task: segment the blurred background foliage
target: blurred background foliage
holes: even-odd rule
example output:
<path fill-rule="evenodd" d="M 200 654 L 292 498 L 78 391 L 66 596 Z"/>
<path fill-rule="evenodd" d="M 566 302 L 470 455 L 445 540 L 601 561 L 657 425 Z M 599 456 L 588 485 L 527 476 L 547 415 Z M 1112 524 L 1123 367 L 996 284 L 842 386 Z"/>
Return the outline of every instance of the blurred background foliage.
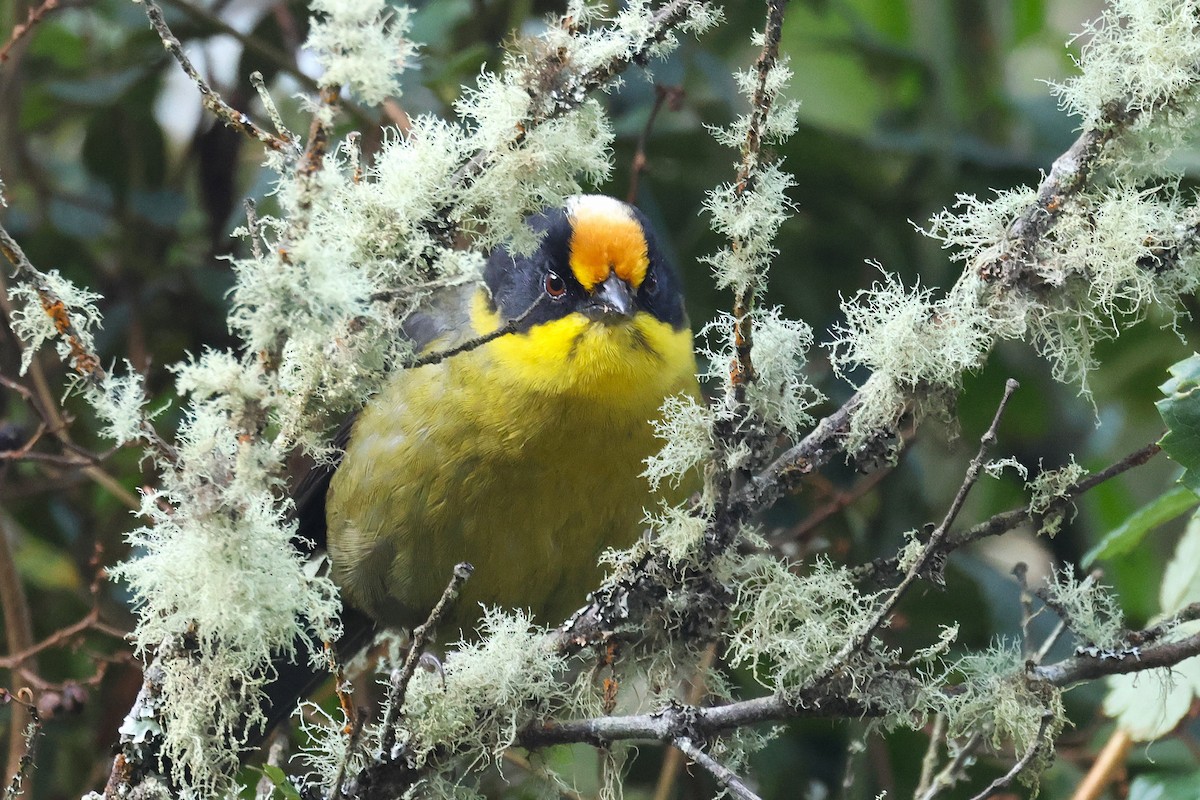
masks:
<path fill-rule="evenodd" d="M 915 228 L 962 192 L 978 194 L 1034 182 L 1076 135 L 1043 81 L 1067 76 L 1080 43 L 1064 44 L 1101 6 L 1089 0 L 792 0 L 782 42 L 796 73 L 791 92 L 801 101 L 801 129 L 778 153 L 796 177 L 796 215 L 782 229 L 768 300 L 823 332 L 839 318 L 839 300 L 879 279 L 879 265 L 910 285 L 949 286 L 960 267 Z M 61 0 L 0 64 L 0 172 L 5 184 L 4 222 L 40 269 L 56 269 L 105 296 L 101 353 L 147 372 L 167 429 L 176 413 L 168 364 L 204 348 L 233 346 L 224 321 L 230 273 L 223 256 L 245 245 L 229 235 L 245 219 L 244 197 L 271 208 L 269 179 L 258 146 L 213 123 L 135 4 L 121 0 Z M 892 552 L 906 531 L 941 518 L 1010 375 L 1023 384 L 1004 421 L 995 455 L 1013 455 L 1032 470 L 1077 461 L 1094 471 L 1159 436 L 1162 424 L 1152 405 L 1167 367 L 1197 347 L 1196 330 L 1168 331 L 1156 318 L 1101 349 L 1102 367 L 1092 378 L 1093 400 L 1050 380 L 1049 369 L 1027 345 L 1003 345 L 965 387 L 956 426 L 926 425 L 914 434 L 895 471 L 865 477 L 836 466 L 770 514 L 762 526 L 790 555 L 857 562 Z M 612 181 L 599 189 L 623 198 L 631 189 L 635 153 L 643 136 L 647 168 L 636 182 L 636 200 L 659 225 L 686 277 L 691 316 L 697 328 L 728 304 L 697 259 L 721 246 L 700 210 L 708 188 L 732 178 L 735 155 L 714 142 L 704 126 L 726 123 L 743 110 L 730 73 L 753 62 L 750 29 L 761 26 L 760 3 L 727 2 L 728 24 L 605 97 L 617 134 Z M 0 465 L 0 519 L 31 608 L 35 640 L 44 638 L 88 613 L 97 566 L 124 559 L 132 493 L 154 479 L 136 452 L 107 452 L 84 408 L 67 400 L 69 435 L 78 446 L 104 454 L 98 469 L 86 471 L 44 460 L 9 460 Z M 946 591 L 911 595 L 888 637 L 909 647 L 930 644 L 942 623 L 962 622 L 961 646 L 981 648 L 995 637 L 1019 635 L 1020 609 L 1011 567 L 1024 560 L 1035 577 L 1079 557 L 1129 514 L 1170 487 L 1174 467 L 1163 459 L 1090 493 L 1055 539 L 1021 530 L 952 558 Z M 299 51 L 308 12 L 295 0 L 168 0 L 167 18 L 201 70 L 234 105 L 265 119 L 246 76 L 260 70 L 293 130 L 308 129 L 294 96 L 311 88 L 311 61 Z M 530 0 L 417 0 L 413 37 L 425 45 L 406 79 L 406 94 L 384 112 L 350 107 L 339 131 L 360 130 L 368 154 L 386 126 L 420 113 L 452 115 L 451 103 L 484 65 L 495 68 L 513 31 L 534 32 L 560 4 Z M 51 684 L 85 680 L 112 657 L 103 680 L 85 687 L 81 708 L 54 708 L 39 755 L 33 797 L 71 797 L 103 783 L 116 730 L 141 680 L 114 637 L 93 633 L 38 655 L 35 672 Z M 796 723 L 754 759 L 751 769 L 764 797 L 906 797 L 915 785 L 926 741 L 918 735 L 868 736 L 865 723 Z M 1109 797 L 1196 798 L 1197 727 L 1189 722 L 1169 740 L 1132 751 L 1129 780 Z M 1104 687 L 1090 685 L 1067 695 L 1075 726 L 1066 732 L 1041 796 L 1066 799 L 1113 728 L 1096 710 Z M 1134 625 L 1156 613 L 1159 580 L 1180 528 L 1164 526 L 1130 554 L 1100 564 Z M 0 373 L 46 398 L 60 398 L 64 369 L 45 353 L 31 375 L 18 379 L 19 348 L 6 327 L 0 330 Z M 1025 502 L 1012 472 L 978 486 L 960 525 Z M 16 390 L 0 388 L 0 450 L 21 446 L 38 422 Z M 626 797 L 653 797 L 662 749 L 646 745 L 629 766 Z M 836 402 L 853 390 L 830 375 L 822 350 L 811 353 L 813 379 Z M 97 597 L 106 621 L 128 626 L 121 587 L 102 586 Z M 584 797 L 596 760 L 578 748 L 550 754 L 556 764 L 572 759 Z M 712 796 L 710 779 L 685 769 L 672 790 L 680 798 Z M 2 39 L 39 4 L 28 0 L 1 0 Z M 977 786 L 1005 771 L 1007 761 L 987 755 L 975 770 Z M 812 515 L 850 492 L 857 499 L 814 524 Z M 847 745 L 865 738 L 865 751 L 847 768 Z M 659 95 L 670 96 L 644 136 Z M 44 436 L 34 452 L 61 452 Z M 1178 164 L 1190 183 L 1196 158 Z M 751 675 L 738 675 L 747 693 L 755 692 Z M 1 671 L 0 686 L 20 683 Z M 0 709 L 6 741 L 9 711 Z"/>

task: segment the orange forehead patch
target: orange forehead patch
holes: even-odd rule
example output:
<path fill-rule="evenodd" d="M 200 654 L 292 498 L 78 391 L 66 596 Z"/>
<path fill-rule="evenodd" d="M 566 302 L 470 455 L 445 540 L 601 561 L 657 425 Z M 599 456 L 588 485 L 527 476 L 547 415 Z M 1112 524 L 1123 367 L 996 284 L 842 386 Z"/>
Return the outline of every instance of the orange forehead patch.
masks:
<path fill-rule="evenodd" d="M 577 280 L 588 291 L 606 279 L 612 271 L 636 290 L 641 285 L 648 267 L 648 247 L 642 227 L 624 204 L 606 197 L 579 197 L 567 207 L 572 225 L 570 245 L 570 265 Z"/>

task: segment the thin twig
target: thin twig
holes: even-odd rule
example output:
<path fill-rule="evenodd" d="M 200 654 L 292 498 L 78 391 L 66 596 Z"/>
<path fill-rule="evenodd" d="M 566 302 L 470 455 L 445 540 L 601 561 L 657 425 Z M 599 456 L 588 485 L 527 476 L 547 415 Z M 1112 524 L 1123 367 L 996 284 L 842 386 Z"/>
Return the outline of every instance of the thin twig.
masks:
<path fill-rule="evenodd" d="M 12 654 L 23 653 L 32 649 L 34 640 L 31 615 L 24 586 L 16 567 L 12 546 L 16 539 L 10 528 L 8 514 L 0 508 L 0 607 L 3 615 L 7 653 Z M 24 737 L 26 727 L 32 720 L 29 709 L 21 702 L 12 707 L 5 775 L 15 775 L 19 773 L 27 748 Z M 19 693 L 28 682 L 13 674 L 12 689 Z"/>
<path fill-rule="evenodd" d="M 933 726 L 925 754 L 922 760 L 922 766 L 917 786 L 914 792 L 914 797 L 928 793 L 934 784 L 935 777 L 934 773 L 938 760 L 938 752 L 946 732 L 947 722 L 945 715 L 940 713 L 934 717 Z"/>
<path fill-rule="evenodd" d="M 734 772 L 703 751 L 699 746 L 688 737 L 679 737 L 674 740 L 675 746 L 691 760 L 708 771 L 716 780 L 721 787 L 740 800 L 762 800 Z"/>
<path fill-rule="evenodd" d="M 964 479 L 943 520 L 933 531 L 921 552 L 908 568 L 902 580 L 879 606 L 873 618 L 852 641 L 846 643 L 831 663 L 838 666 L 854 652 L 868 644 L 875 631 L 884 624 L 901 599 L 916 580 L 924 575 L 928 566 L 932 563 L 982 470 L 987 453 L 996 440 L 997 429 L 1008 404 L 1019 385 L 1014 379 L 1008 379 L 1001 399 L 990 426 L 981 438 L 977 453 L 968 466 Z"/>
<path fill-rule="evenodd" d="M 11 50 L 21 40 L 39 23 L 50 13 L 59 8 L 60 0 L 43 0 L 43 2 L 35 8 L 28 9 L 25 22 L 14 26 L 7 42 L 0 50 L 0 63 L 7 61 L 10 57 Z"/>
<path fill-rule="evenodd" d="M 87 615 L 74 623 L 58 630 L 35 644 L 30 644 L 18 650 L 14 650 L 10 645 L 9 654 L 0 658 L 0 669 L 16 669 L 45 650 L 62 646 L 84 633 L 90 631 L 95 631 L 117 639 L 123 639 L 127 632 L 103 622 L 100 618 L 100 608 L 94 605 Z M 1 596 L 4 588 L 0 588 Z"/>
<path fill-rule="evenodd" d="M 834 489 L 832 499 L 814 510 L 805 518 L 779 536 L 772 536 L 773 544 L 782 541 L 802 542 L 825 521 L 856 502 L 867 494 L 892 472 L 891 467 L 884 467 L 873 472 L 859 481 L 847 491 L 841 491 Z"/>
<path fill-rule="evenodd" d="M 1034 741 L 1028 749 L 1006 774 L 996 779 L 982 791 L 974 796 L 971 800 L 985 800 L 1011 785 L 1014 780 L 1037 758 L 1048 744 L 1047 735 L 1050 726 L 1055 718 L 1055 714 L 1048 710 L 1044 710 L 1041 719 L 1039 729 Z"/>
<path fill-rule="evenodd" d="M 24 794 L 30 794 L 30 772 L 36 760 L 37 744 L 42 732 L 42 723 L 35 704 L 15 697 L 8 698 L 16 701 L 16 707 L 24 709 L 24 720 L 21 726 L 16 725 L 17 716 L 14 712 L 11 718 L 12 735 L 20 744 L 20 755 L 14 768 L 10 770 L 11 777 L 5 792 L 5 800 L 14 800 Z"/>
<path fill-rule="evenodd" d="M 405 699 L 408 686 L 417 667 L 428 639 L 457 598 L 462 586 L 472 575 L 474 568 L 470 563 L 462 562 L 454 567 L 452 576 L 439 600 L 429 614 L 425 622 L 413 630 L 408 653 L 401 669 L 393 671 L 386 700 L 386 709 L 382 725 L 382 734 L 379 756 L 380 760 L 389 760 L 395 741 L 395 724 Z"/>
<path fill-rule="evenodd" d="M 20 246 L 4 227 L 0 224 L 0 251 L 14 267 L 18 275 L 34 287 L 44 312 L 51 318 L 57 331 L 67 344 L 70 352 L 70 365 L 83 381 L 101 391 L 105 389 L 109 374 L 101 367 L 99 356 L 87 347 L 72 318 L 72 310 L 51 287 L 44 274 L 31 263 Z M 142 439 L 154 449 L 160 458 L 171 464 L 178 460 L 175 449 L 160 437 L 148 418 L 144 416 L 138 421 Z M 38 381 L 40 373 L 34 370 L 35 383 L 44 401 L 50 392 L 44 380 Z M 50 402 L 44 403 L 42 411 L 49 414 L 54 405 L 51 394 Z"/>
<path fill-rule="evenodd" d="M 1024 506 L 998 513 L 962 532 L 949 535 L 945 538 L 941 550 L 947 553 L 984 538 L 1001 535 L 1031 520 L 1033 516 L 1028 507 Z M 1099 472 L 1089 474 L 1065 489 L 1059 502 L 1070 502 L 1103 483 L 1130 470 L 1143 465 L 1161 451 L 1161 446 L 1155 442 L 1141 447 Z M 874 560 L 851 571 L 855 580 L 864 580 L 896 572 L 899 561 L 897 557 Z"/>
<path fill-rule="evenodd" d="M 534 311 L 539 307 L 546 296 L 543 292 L 528 308 L 515 318 L 510 320 L 491 332 L 472 338 L 453 347 L 428 353 L 405 363 L 402 368 L 411 369 L 436 364 L 459 354 L 476 349 L 501 337 L 517 332 Z"/>
<path fill-rule="evenodd" d="M 975 732 L 969 738 L 955 753 L 955 757 L 935 776 L 923 794 L 918 795 L 914 792 L 914 798 L 921 800 L 932 800 L 945 789 L 951 788 L 961 780 L 965 779 L 967 766 L 972 759 L 976 750 L 983 742 L 983 737 L 981 733 Z"/>
<path fill-rule="evenodd" d="M 762 142 L 766 125 L 775 96 L 768 79 L 778 62 L 784 12 L 787 0 L 767 0 L 767 14 L 762 47 L 754 66 L 756 82 L 751 102 L 752 109 L 742 149 L 742 157 L 734 184 L 734 193 L 737 198 L 754 191 L 760 165 Z M 756 378 L 752 357 L 753 337 L 753 313 L 757 289 L 751 281 L 736 289 L 733 306 L 734 328 L 734 354 L 730 367 L 730 382 L 733 388 L 736 405 L 739 409 L 745 405 L 747 388 Z M 744 248 L 746 243 L 736 237 L 731 244 L 734 251 Z"/>
<path fill-rule="evenodd" d="M 281 152 L 295 152 L 298 148 L 296 142 L 273 134 L 260 127 L 247 115 L 230 106 L 200 75 L 184 51 L 182 45 L 167 24 L 161 8 L 152 0 L 142 0 L 148 19 L 164 46 L 199 90 L 203 105 L 227 126 L 259 142 L 270 149 Z"/>
<path fill-rule="evenodd" d="M 629 187 L 627 193 L 626 200 L 630 205 L 636 202 L 641 174 L 646 171 L 648 164 L 646 146 L 658 115 L 664 104 L 672 111 L 678 111 L 682 106 L 684 90 L 681 85 L 665 86 L 655 83 L 655 101 L 645 124 L 639 136 L 632 162 Z"/>
<path fill-rule="evenodd" d="M 202 7 L 185 0 L 163 0 L 166 4 L 183 12 L 193 20 L 233 38 L 242 44 L 247 52 L 253 53 L 291 75 L 298 83 L 311 92 L 316 92 L 320 89 L 317 81 L 300 70 L 295 60 L 283 51 L 257 37 L 245 33 L 227 22 L 216 14 Z M 280 131 L 282 138 L 289 138 Z"/>
<path fill-rule="evenodd" d="M 1066 621 L 1060 618 L 1051 632 L 1046 638 L 1038 650 L 1031 655 L 1029 660 L 1033 663 L 1038 664 L 1042 663 L 1054 646 L 1068 629 Z"/>
<path fill-rule="evenodd" d="M 1133 648 L 1128 651 L 1119 653 L 1081 654 L 1050 665 L 1036 667 L 1028 671 L 1029 677 L 1061 687 L 1069 686 L 1082 682 L 1112 675 L 1132 673 L 1154 668 L 1171 667 L 1186 659 L 1200 654 L 1200 632 L 1184 639 L 1172 642 L 1160 642 L 1145 648 Z"/>

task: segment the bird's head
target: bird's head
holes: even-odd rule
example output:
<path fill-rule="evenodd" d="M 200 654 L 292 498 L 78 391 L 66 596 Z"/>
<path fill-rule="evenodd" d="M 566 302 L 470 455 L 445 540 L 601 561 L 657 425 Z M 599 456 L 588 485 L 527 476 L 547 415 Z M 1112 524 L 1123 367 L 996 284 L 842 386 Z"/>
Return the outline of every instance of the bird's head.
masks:
<path fill-rule="evenodd" d="M 695 373 L 691 339 L 678 276 L 666 258 L 646 217 L 632 206 L 607 196 L 573 196 L 563 208 L 547 210 L 527 220 L 531 228 L 542 237 L 538 248 L 528 256 L 517 256 L 501 246 L 490 255 L 484 275 L 487 291 L 475 308 L 475 327 L 484 332 L 514 321 L 515 333 L 493 341 L 489 347 L 513 378 L 535 386 L 540 392 L 593 394 L 618 403 L 647 392 L 663 396 L 659 383 Z"/>

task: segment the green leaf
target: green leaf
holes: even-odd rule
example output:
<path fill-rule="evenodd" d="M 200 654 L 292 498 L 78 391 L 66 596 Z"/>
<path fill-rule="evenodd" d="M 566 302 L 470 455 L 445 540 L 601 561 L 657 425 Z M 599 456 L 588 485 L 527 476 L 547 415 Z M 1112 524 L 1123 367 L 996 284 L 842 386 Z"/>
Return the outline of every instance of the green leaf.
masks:
<path fill-rule="evenodd" d="M 1046 24 L 1046 5 L 1045 0 L 1014 0 L 1011 7 L 1013 35 L 1015 42 L 1019 43 L 1044 31 Z"/>
<path fill-rule="evenodd" d="M 1110 559 L 1130 553 L 1137 547 L 1148 532 L 1182 515 L 1200 503 L 1200 498 L 1188 487 L 1176 486 L 1131 514 L 1123 523 L 1103 537 L 1101 541 L 1083 556 L 1082 565 L 1089 568 L 1095 561 Z"/>
<path fill-rule="evenodd" d="M 24 536 L 14 552 L 14 561 L 18 572 L 29 585 L 44 590 L 61 590 L 76 591 L 85 584 L 74 561 L 69 553 L 33 536 Z"/>
<path fill-rule="evenodd" d="M 1111 717 L 1137 741 L 1152 741 L 1168 734 L 1183 720 L 1200 690 L 1200 663 L 1190 658 L 1170 670 L 1158 669 L 1138 673 L 1113 676 L 1108 679 L 1109 691 L 1103 704 L 1104 712 Z"/>
<path fill-rule="evenodd" d="M 270 764 L 266 764 L 261 767 L 262 771 L 282 796 L 288 800 L 301 800 L 301 796 L 281 768 Z"/>
<path fill-rule="evenodd" d="M 1164 776 L 1160 775 L 1140 775 L 1133 782 L 1129 789 L 1128 800 L 1194 800 L 1198 786 L 1200 786 L 1200 770 L 1189 775 Z"/>
<path fill-rule="evenodd" d="M 1195 492 L 1200 493 L 1200 354 L 1194 354 L 1170 367 L 1171 378 L 1159 387 L 1166 397 L 1155 404 L 1169 431 L 1160 442 L 1165 452 L 1186 470 L 1179 481 Z"/>
<path fill-rule="evenodd" d="M 1193 516 L 1188 525 L 1164 571 L 1160 589 L 1160 608 L 1163 614 L 1175 614 L 1194 602 L 1200 601 L 1200 514 Z"/>

